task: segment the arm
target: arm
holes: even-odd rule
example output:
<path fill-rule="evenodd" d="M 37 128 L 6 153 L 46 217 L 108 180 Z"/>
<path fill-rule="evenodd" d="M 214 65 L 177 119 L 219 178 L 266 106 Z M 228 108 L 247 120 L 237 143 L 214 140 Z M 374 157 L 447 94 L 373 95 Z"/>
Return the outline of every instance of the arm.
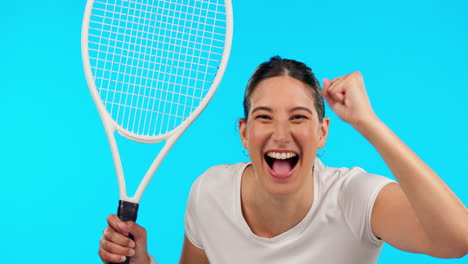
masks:
<path fill-rule="evenodd" d="M 209 261 L 204 251 L 204 250 L 201 249 L 195 246 L 189 241 L 185 235 L 184 242 L 181 257 L 179 264 L 209 264 Z"/>
<path fill-rule="evenodd" d="M 450 258 L 465 256 L 468 252 L 468 211 L 462 203 L 437 174 L 412 151 L 374 114 L 366 94 L 361 74 L 356 72 L 345 76 L 339 77 L 331 81 L 325 80 L 323 92 L 325 98 L 331 107 L 341 119 L 350 124 L 376 148 L 399 183 L 386 186 L 378 196 L 373 210 L 371 223 L 374 234 L 396 247 L 406 251 L 423 253 L 438 257 Z"/>

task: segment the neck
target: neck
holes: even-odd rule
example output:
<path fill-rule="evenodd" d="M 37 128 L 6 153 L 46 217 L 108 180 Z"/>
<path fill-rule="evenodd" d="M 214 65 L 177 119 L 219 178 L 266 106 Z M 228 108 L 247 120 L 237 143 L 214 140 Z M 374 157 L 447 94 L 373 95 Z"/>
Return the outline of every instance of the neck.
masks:
<path fill-rule="evenodd" d="M 245 219 L 252 231 L 257 235 L 263 237 L 271 238 L 287 231 L 297 225 L 308 213 L 313 203 L 313 182 L 312 177 L 308 178 L 302 188 L 295 192 L 290 194 L 282 194 L 280 195 L 268 193 L 255 176 L 252 168 L 250 165 L 244 172 L 242 182 L 241 193 L 242 209 Z"/>

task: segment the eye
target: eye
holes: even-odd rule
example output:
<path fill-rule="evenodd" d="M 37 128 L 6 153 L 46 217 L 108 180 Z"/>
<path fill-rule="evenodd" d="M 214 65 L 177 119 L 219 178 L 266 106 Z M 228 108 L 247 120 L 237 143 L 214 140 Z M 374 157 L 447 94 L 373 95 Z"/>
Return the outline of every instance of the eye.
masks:
<path fill-rule="evenodd" d="M 271 117 L 268 115 L 264 114 L 260 114 L 256 116 L 255 115 L 255 119 L 260 119 L 271 120 Z"/>
<path fill-rule="evenodd" d="M 298 114 L 294 115 L 289 119 L 294 120 L 299 120 L 308 119 L 308 117 L 304 115 L 303 115 Z"/>

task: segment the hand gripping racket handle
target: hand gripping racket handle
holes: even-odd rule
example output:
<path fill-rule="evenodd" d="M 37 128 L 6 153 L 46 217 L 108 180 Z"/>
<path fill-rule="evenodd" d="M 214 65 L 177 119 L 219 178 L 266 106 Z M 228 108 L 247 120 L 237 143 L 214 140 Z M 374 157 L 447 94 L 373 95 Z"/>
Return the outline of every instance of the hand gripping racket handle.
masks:
<path fill-rule="evenodd" d="M 136 221 L 137 217 L 138 208 L 139 204 L 120 200 L 119 203 L 118 210 L 117 214 L 121 221 L 125 222 L 128 221 Z M 127 257 L 125 261 L 119 264 L 130 264 L 129 263 L 131 258 Z M 133 241 L 133 237 L 130 233 L 128 237 L 132 239 Z M 117 264 L 119 263 L 108 263 L 111 264 Z"/>

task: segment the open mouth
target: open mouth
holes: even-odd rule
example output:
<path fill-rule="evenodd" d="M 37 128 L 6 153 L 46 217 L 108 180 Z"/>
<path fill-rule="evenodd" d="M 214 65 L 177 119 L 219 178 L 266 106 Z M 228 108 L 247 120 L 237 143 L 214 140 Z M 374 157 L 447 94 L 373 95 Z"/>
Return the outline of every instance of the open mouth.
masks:
<path fill-rule="evenodd" d="M 299 155 L 294 152 L 274 152 L 273 151 L 265 153 L 264 158 L 269 167 L 272 172 L 274 172 L 274 176 L 280 177 L 282 178 L 287 177 L 291 175 L 293 170 L 297 164 L 299 160 Z"/>

